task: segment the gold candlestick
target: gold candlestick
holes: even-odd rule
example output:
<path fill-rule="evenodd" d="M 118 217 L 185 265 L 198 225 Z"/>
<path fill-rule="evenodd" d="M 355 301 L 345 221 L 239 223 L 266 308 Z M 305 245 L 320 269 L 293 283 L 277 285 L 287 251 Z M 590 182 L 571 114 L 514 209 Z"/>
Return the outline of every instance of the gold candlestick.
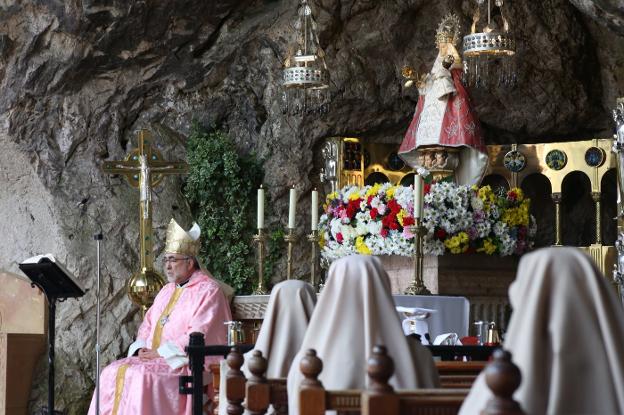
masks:
<path fill-rule="evenodd" d="M 265 252 L 264 251 L 265 244 L 267 237 L 264 228 L 258 228 L 258 234 L 253 236 L 253 240 L 258 246 L 258 285 L 254 291 L 253 290 L 253 295 L 265 295 L 268 293 L 264 287 L 264 277 L 263 273 L 264 259 Z"/>
<path fill-rule="evenodd" d="M 414 281 L 405 291 L 405 295 L 431 295 L 431 293 L 424 284 L 423 277 L 423 264 L 424 260 L 423 249 L 423 239 L 426 234 L 426 228 L 422 225 L 422 221 L 420 218 L 416 218 L 416 224 L 412 227 L 412 231 L 415 235 L 414 242 L 415 240 L 414 269 L 413 275 L 414 277 Z"/>
<path fill-rule="evenodd" d="M 297 237 L 294 232 L 296 230 L 293 228 L 288 228 L 288 233 L 284 236 L 284 240 L 288 243 L 287 254 L 287 278 L 289 281 L 292 277 L 292 260 L 293 244 L 297 241 Z"/>
<path fill-rule="evenodd" d="M 316 291 L 317 287 L 317 281 L 316 277 L 318 266 L 318 249 L 319 235 L 318 230 L 312 230 L 310 234 L 307 237 L 308 241 L 310 241 L 311 245 L 311 252 L 310 275 L 310 283 Z"/>

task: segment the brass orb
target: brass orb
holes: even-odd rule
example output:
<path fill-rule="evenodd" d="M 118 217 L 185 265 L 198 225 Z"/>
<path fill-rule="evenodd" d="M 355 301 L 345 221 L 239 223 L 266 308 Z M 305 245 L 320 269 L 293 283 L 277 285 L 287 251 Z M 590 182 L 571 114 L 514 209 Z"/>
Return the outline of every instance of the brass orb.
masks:
<path fill-rule="evenodd" d="M 153 270 L 144 269 L 132 275 L 127 284 L 127 293 L 131 301 L 142 309 L 144 314 L 153 302 L 155 297 L 158 293 L 165 283 L 164 277 L 155 271 Z"/>

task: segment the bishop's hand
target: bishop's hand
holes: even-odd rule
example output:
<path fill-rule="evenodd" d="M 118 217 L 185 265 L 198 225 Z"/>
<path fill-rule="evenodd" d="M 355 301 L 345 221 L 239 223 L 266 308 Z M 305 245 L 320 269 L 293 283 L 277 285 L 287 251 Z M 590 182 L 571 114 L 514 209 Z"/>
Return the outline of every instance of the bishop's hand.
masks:
<path fill-rule="evenodd" d="M 145 348 L 141 348 L 143 349 L 139 349 L 138 357 L 143 360 L 149 360 L 154 359 L 160 357 L 160 356 L 157 351 L 151 349 Z"/>

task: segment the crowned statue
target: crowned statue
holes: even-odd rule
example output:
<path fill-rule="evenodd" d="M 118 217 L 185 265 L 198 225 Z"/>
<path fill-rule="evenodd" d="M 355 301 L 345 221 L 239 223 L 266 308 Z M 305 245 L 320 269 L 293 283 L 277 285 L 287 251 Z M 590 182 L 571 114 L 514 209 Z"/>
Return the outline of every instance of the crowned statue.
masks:
<path fill-rule="evenodd" d="M 430 72 L 422 77 L 414 76 L 412 68 L 403 68 L 403 75 L 408 79 L 407 86 L 413 83 L 418 87 L 419 97 L 414 115 L 398 152 L 405 162 L 413 168 L 424 168 L 433 172 L 435 180 L 437 171 L 453 177 L 458 184 L 478 184 L 484 174 L 488 161 L 487 151 L 485 146 L 479 121 L 471 106 L 469 96 L 461 81 L 462 75 L 462 61 L 456 47 L 461 38 L 459 18 L 451 14 L 443 19 L 436 32 L 436 40 L 438 54 Z"/>

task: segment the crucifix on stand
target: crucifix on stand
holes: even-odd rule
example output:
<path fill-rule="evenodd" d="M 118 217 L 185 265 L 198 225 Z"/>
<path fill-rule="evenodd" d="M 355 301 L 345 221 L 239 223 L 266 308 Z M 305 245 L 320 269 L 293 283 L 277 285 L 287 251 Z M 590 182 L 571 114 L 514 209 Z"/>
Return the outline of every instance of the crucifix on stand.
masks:
<path fill-rule="evenodd" d="M 143 315 L 152 303 L 154 298 L 164 283 L 164 278 L 154 270 L 152 214 L 152 188 L 160 184 L 165 175 L 184 174 L 188 172 L 188 164 L 184 162 L 174 162 L 163 160 L 162 156 L 158 150 L 152 146 L 151 134 L 146 130 L 140 130 L 138 134 L 138 148 L 133 149 L 127 156 L 125 160 L 113 161 L 105 161 L 103 171 L 107 173 L 123 175 L 131 186 L 139 189 L 140 195 L 139 211 L 140 215 L 140 252 L 141 266 L 140 270 L 132 275 L 127 284 L 128 295 L 132 302 L 141 307 Z"/>

